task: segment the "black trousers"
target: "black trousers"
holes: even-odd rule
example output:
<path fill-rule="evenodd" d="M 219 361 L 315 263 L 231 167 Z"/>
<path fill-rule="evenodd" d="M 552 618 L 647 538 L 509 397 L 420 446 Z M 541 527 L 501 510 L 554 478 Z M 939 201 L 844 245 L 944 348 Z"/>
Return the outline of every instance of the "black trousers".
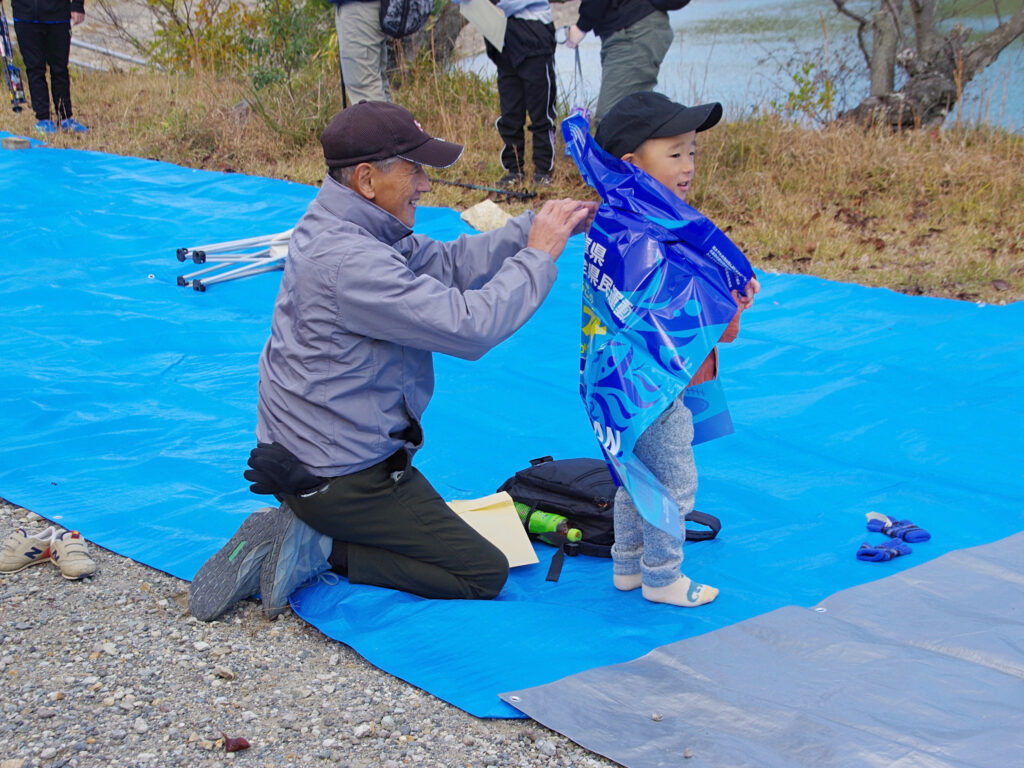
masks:
<path fill-rule="evenodd" d="M 347 542 L 347 575 L 350 582 L 393 588 L 429 598 L 454 599 L 489 599 L 497 596 L 507 579 L 509 567 L 506 556 L 452 511 L 423 475 L 397 456 L 351 475 L 335 478 L 313 495 L 304 497 L 283 497 L 298 517 L 319 532 L 335 539 L 335 552 L 340 542 Z"/>
<path fill-rule="evenodd" d="M 553 56 L 539 55 L 526 57 L 518 66 L 513 68 L 502 62 L 497 62 L 497 83 L 501 113 L 496 126 L 505 145 L 501 154 L 501 164 L 506 171 L 522 173 L 524 169 L 525 145 L 525 121 L 528 113 L 532 138 L 532 158 L 535 172 L 547 174 L 552 170 L 554 158 L 554 136 L 556 109 L 556 86 Z"/>
<path fill-rule="evenodd" d="M 32 108 L 38 121 L 51 119 L 50 98 L 47 87 L 46 68 L 50 69 L 50 87 L 57 122 L 72 117 L 72 105 L 70 93 L 70 79 L 68 66 L 71 36 L 71 22 L 49 23 L 39 23 L 15 21 L 14 26 L 19 47 L 25 66 Z"/>

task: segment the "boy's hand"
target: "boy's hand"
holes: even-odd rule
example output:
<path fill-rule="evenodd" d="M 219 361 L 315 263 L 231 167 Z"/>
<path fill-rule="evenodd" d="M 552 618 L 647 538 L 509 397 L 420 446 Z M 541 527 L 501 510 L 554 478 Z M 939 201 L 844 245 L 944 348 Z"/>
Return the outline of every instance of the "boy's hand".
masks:
<path fill-rule="evenodd" d="M 584 39 L 587 33 L 581 30 L 577 25 L 574 24 L 568 28 L 565 46 L 570 49 L 574 49 L 578 47 L 579 43 Z"/>
<path fill-rule="evenodd" d="M 82 23 L 85 18 L 85 13 L 72 11 L 70 14 L 70 18 L 72 26 L 75 26 Z"/>
<path fill-rule="evenodd" d="M 570 199 L 546 201 L 540 211 L 535 217 L 528 238 L 527 247 L 535 248 L 547 252 L 556 262 L 564 248 L 567 240 L 589 217 L 592 219 L 596 204 L 582 202 Z"/>
<path fill-rule="evenodd" d="M 734 299 L 741 310 L 746 310 L 753 306 L 754 302 L 754 296 L 760 291 L 760 285 L 756 277 L 752 277 L 745 287 L 745 291 L 742 295 L 736 290 L 731 291 Z"/>

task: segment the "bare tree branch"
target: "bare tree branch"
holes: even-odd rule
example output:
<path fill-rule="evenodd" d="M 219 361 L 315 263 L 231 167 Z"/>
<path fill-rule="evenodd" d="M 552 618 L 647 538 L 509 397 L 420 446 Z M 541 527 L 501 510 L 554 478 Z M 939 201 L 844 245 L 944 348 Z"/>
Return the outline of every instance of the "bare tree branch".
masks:
<path fill-rule="evenodd" d="M 992 63 L 1001 51 L 1016 39 L 1024 34 L 1024 7 L 1012 17 L 987 34 L 979 41 L 968 49 L 963 56 L 963 70 L 965 80 L 969 80 Z"/>
<path fill-rule="evenodd" d="M 846 0 L 831 0 L 839 13 L 848 17 L 857 22 L 858 26 L 856 33 L 859 47 L 865 60 L 865 63 L 870 69 L 871 65 L 871 56 L 867 48 L 864 38 L 864 30 L 869 26 L 869 21 L 864 17 L 858 15 L 849 10 L 846 6 Z"/>

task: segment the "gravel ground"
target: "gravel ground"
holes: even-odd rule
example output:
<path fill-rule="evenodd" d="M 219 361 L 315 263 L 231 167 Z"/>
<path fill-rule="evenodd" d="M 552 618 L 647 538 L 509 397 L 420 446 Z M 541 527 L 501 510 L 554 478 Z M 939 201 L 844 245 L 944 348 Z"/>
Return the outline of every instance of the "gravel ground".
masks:
<path fill-rule="evenodd" d="M 0 768 L 106 768 L 244 765 L 280 768 L 285 766 L 394 767 L 568 766 L 590 768 L 616 765 L 530 720 L 481 720 L 371 666 L 351 649 L 325 636 L 289 611 L 269 622 L 255 601 L 243 601 L 219 621 L 203 624 L 187 616 L 188 583 L 90 544 L 100 570 L 91 578 L 76 583 L 62 578 L 57 567 L 45 562 L 13 575 L 0 575 L 0 674 L 5 685 L 0 722 Z M 21 525 L 34 532 L 49 524 L 32 513 L 0 500 L 0 534 L 4 538 Z M 249 749 L 227 753 L 222 736 L 246 738 Z"/>

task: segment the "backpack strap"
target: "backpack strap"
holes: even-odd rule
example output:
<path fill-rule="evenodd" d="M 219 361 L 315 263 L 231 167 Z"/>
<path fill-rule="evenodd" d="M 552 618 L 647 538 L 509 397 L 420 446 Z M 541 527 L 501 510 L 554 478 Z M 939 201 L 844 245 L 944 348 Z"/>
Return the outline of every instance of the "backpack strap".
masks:
<path fill-rule="evenodd" d="M 693 510 L 685 516 L 685 520 L 697 523 L 705 526 L 710 530 L 697 530 L 686 528 L 685 537 L 686 541 L 705 541 L 714 539 L 721 529 L 721 522 L 717 517 L 697 510 Z"/>

